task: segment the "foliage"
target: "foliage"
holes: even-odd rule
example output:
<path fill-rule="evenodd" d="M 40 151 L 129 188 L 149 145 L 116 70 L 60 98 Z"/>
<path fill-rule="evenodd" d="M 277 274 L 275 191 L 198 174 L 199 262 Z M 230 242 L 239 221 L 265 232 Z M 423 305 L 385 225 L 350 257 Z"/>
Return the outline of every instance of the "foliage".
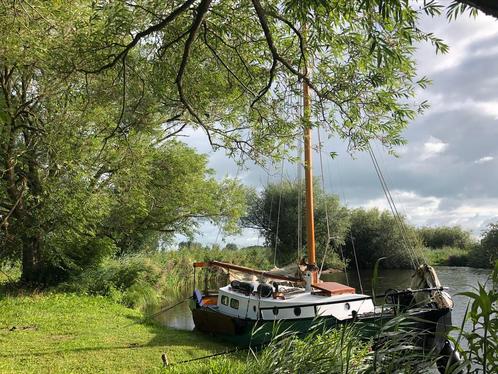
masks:
<path fill-rule="evenodd" d="M 268 246 L 276 250 L 277 263 L 283 265 L 296 261 L 298 254 L 298 215 L 301 214 L 301 221 L 305 228 L 305 213 L 304 208 L 299 214 L 298 207 L 304 207 L 304 198 L 303 187 L 297 182 L 286 181 L 278 184 L 270 184 L 259 194 L 254 193 L 250 198 L 247 216 L 243 217 L 242 222 L 243 226 L 258 229 L 264 237 Z M 337 248 L 345 243 L 349 222 L 347 208 L 341 206 L 337 197 L 326 193 L 316 184 L 314 191 L 314 210 L 317 260 L 321 261 L 327 250 L 327 256 L 324 263 L 329 267 L 342 267 L 342 264 L 336 252 Z M 301 236 L 301 245 L 305 248 L 306 240 L 305 229 Z M 327 229 L 327 214 L 329 223 L 329 229 Z M 301 205 L 298 203 L 301 198 Z"/>
<path fill-rule="evenodd" d="M 480 284 L 473 292 L 462 292 L 461 295 L 469 297 L 469 304 L 470 308 L 467 309 L 466 320 L 471 322 L 472 327 L 470 331 L 461 330 L 459 339 L 464 338 L 469 349 L 461 350 L 468 365 L 468 373 L 496 373 L 498 370 L 498 290 L 496 286 L 498 282 L 498 261 L 496 261 L 491 281 L 494 283 L 488 286 Z"/>
<path fill-rule="evenodd" d="M 427 259 L 429 264 L 435 266 L 469 266 L 469 250 L 465 249 L 450 247 L 445 247 L 438 249 L 433 249 L 431 248 L 425 249 L 424 254 Z"/>
<path fill-rule="evenodd" d="M 304 336 L 292 331 L 279 331 L 279 324 L 275 325 L 274 337 L 269 346 L 264 349 L 261 353 L 254 356 L 254 360 L 248 364 L 247 373 L 335 373 L 339 374 L 360 373 L 417 373 L 424 372 L 434 364 L 437 357 L 430 352 L 425 352 L 417 346 L 417 341 L 420 337 L 420 331 L 413 331 L 413 323 L 407 315 L 399 315 L 381 325 L 340 324 L 334 328 L 326 328 L 319 322 Z M 367 338 L 361 329 L 368 329 L 374 338 Z"/>
<path fill-rule="evenodd" d="M 342 325 L 339 329 L 325 330 L 318 325 L 304 337 L 288 331 L 280 332 L 276 331 L 272 343 L 259 354 L 254 356 L 254 362 L 247 369 L 247 373 L 334 373 L 358 373 L 363 365 L 363 361 L 368 354 L 370 346 L 359 339 L 357 331 L 350 325 Z"/>
<path fill-rule="evenodd" d="M 225 232 L 234 232 L 238 230 L 238 218 L 244 213 L 245 203 L 244 189 L 239 182 L 227 178 L 217 181 L 212 170 L 207 168 L 207 156 L 198 154 L 193 149 L 180 142 L 170 141 L 152 149 L 147 143 L 140 146 L 130 157 L 129 163 L 108 177 L 103 188 L 108 188 L 113 196 L 111 212 L 104 222 L 102 231 L 115 242 L 120 254 L 138 252 L 145 250 L 155 251 L 162 245 L 169 244 L 175 233 L 191 237 L 195 233 L 199 222 L 204 219 L 218 226 Z"/>
<path fill-rule="evenodd" d="M 222 250 L 199 246 L 194 244 L 190 247 L 183 246 L 181 250 L 174 250 L 152 253 L 146 253 L 108 260 L 98 266 L 90 268 L 61 285 L 60 290 L 86 294 L 106 296 L 127 306 L 140 309 L 147 312 L 165 303 L 176 301 L 192 291 L 193 283 L 193 262 L 200 261 L 218 260 L 255 268 L 270 269 L 269 254 L 268 249 L 261 247 L 252 247 L 235 250 Z"/>
<path fill-rule="evenodd" d="M 441 226 L 437 227 L 423 227 L 416 230 L 424 246 L 434 249 L 439 249 L 445 247 L 453 247 L 463 249 L 468 249 L 473 243 L 470 232 L 467 231 L 458 226 L 449 227 L 447 226 Z"/>
<path fill-rule="evenodd" d="M 412 267 L 411 259 L 413 250 L 420 261 L 421 252 L 414 228 L 404 223 L 401 229 L 399 223 L 391 214 L 386 211 L 380 211 L 374 208 L 369 210 L 359 209 L 352 210 L 350 214 L 351 218 L 350 231 L 348 235 L 352 240 L 346 241 L 344 248 L 344 253 L 347 258 L 354 261 L 354 250 L 358 261 L 359 268 L 373 268 L 378 258 L 385 257 L 383 261 L 380 262 L 380 266 L 384 268 L 408 268 Z"/>
<path fill-rule="evenodd" d="M 481 238 L 480 248 L 475 249 L 479 252 L 475 254 L 476 259 L 479 256 L 482 262 L 480 262 L 486 266 L 484 267 L 491 267 L 495 264 L 498 259 L 498 223 L 491 223 L 483 233 L 482 240 Z"/>
<path fill-rule="evenodd" d="M 185 124 L 204 131 L 212 145 L 227 147 L 230 154 L 241 152 L 258 161 L 269 155 L 278 155 L 302 126 L 300 115 L 295 115 L 302 81 L 307 81 L 317 99 L 312 109 L 313 127 L 319 119 L 329 131 L 349 140 L 352 148 L 364 148 L 370 138 L 377 138 L 387 146 L 402 143 L 401 130 L 426 104 L 411 103 L 417 87 L 426 87 L 427 78 L 418 79 L 412 55 L 416 41 L 430 41 L 438 51 L 446 51 L 444 43 L 432 34 L 422 31 L 418 23 L 419 14 L 437 11 L 430 1 L 421 6 L 405 2 L 393 4 L 382 0 L 343 2 L 250 1 L 241 3 L 233 0 L 173 1 L 162 3 L 155 0 L 142 0 L 138 2 L 94 2 L 88 11 L 92 14 L 80 24 L 68 54 L 76 70 L 97 74 L 122 67 L 123 73 L 117 77 L 123 81 L 140 77 L 154 93 L 160 113 L 169 119 L 167 132 L 182 131 Z M 307 72 L 308 61 L 313 61 L 313 75 Z"/>
<path fill-rule="evenodd" d="M 75 64 L 82 58 L 73 54 L 72 46 L 85 47 L 97 37 L 105 37 L 102 31 L 110 25 L 97 18 L 89 2 L 73 2 L 35 1 L 26 6 L 17 6 L 12 2 L 1 2 L 0 25 L 3 38 L 0 63 L 0 163 L 2 172 L 0 182 L 0 263 L 22 261 L 22 281 L 27 283 L 48 284 L 63 281 L 70 275 L 95 266 L 108 256 L 155 248 L 177 233 L 191 236 L 200 220 L 207 219 L 232 232 L 237 229 L 236 222 L 244 207 L 243 191 L 238 183 L 232 180 L 217 181 L 207 166 L 207 158 L 172 138 L 177 133 L 164 131 L 166 120 L 143 77 L 136 74 L 127 75 L 126 69 L 134 70 L 138 52 L 129 53 L 126 66 L 116 67 L 96 76 L 76 71 Z M 87 39 L 88 22 L 92 23 L 94 34 Z M 145 66 L 140 66 L 141 75 L 150 70 Z M 116 12 L 116 19 L 108 21 L 115 24 L 121 22 Z"/>

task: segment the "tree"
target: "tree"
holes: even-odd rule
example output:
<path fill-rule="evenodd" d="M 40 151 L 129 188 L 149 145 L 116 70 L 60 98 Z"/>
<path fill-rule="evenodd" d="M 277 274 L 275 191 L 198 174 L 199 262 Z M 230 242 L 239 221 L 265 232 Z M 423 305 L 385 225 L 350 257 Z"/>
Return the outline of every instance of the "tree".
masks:
<path fill-rule="evenodd" d="M 389 212 L 385 211 L 381 212 L 377 209 L 363 210 L 365 209 L 356 209 L 351 212 L 351 220 L 349 237 L 344 246 L 344 254 L 350 261 L 355 261 L 355 251 L 359 267 L 366 269 L 372 269 L 379 258 L 384 257 L 385 259 L 380 262 L 380 266 L 386 268 L 412 268 L 410 250 L 408 247 L 416 249 L 419 244 L 416 240 L 416 234 L 413 228 L 404 223 L 404 229 L 401 228 L 396 219 Z"/>
<path fill-rule="evenodd" d="M 483 233 L 480 245 L 474 247 L 473 251 L 469 255 L 469 261 L 471 266 L 479 267 L 492 268 L 494 267 L 498 258 L 498 223 L 490 223 Z"/>
<path fill-rule="evenodd" d="M 445 226 L 438 227 L 423 227 L 417 230 L 417 232 L 424 246 L 435 249 L 446 247 L 454 247 L 464 249 L 469 249 L 473 243 L 470 232 L 467 231 L 458 226 L 449 227 Z"/>
<path fill-rule="evenodd" d="M 100 187 L 110 189 L 112 200 L 110 213 L 103 223 L 102 234 L 111 238 L 119 249 L 120 254 L 142 251 L 146 249 L 154 251 L 163 243 L 170 243 L 176 234 L 192 237 L 201 221 L 206 220 L 218 226 L 226 232 L 232 233 L 238 230 L 238 219 L 245 211 L 245 189 L 235 180 L 226 178 L 220 181 L 216 180 L 211 169 L 207 168 L 208 157 L 196 153 L 193 149 L 177 141 L 171 141 L 154 148 L 148 143 L 142 144 L 130 155 L 131 159 L 124 162 L 125 166 L 118 169 L 101 183 Z"/>
<path fill-rule="evenodd" d="M 416 20 L 421 12 L 432 13 L 438 10 L 429 2 L 418 8 L 408 2 L 378 0 L 343 2 L 313 1 L 276 1 L 190 0 L 159 3 L 154 0 L 143 0 L 136 2 L 94 2 L 89 19 L 78 27 L 79 36 L 72 45 L 74 69 L 91 74 L 98 74 L 122 65 L 122 81 L 138 74 L 149 84 L 158 100 L 158 108 L 168 119 L 167 132 L 182 131 L 187 125 L 205 132 L 213 147 L 225 147 L 230 155 L 240 152 L 256 160 L 280 154 L 287 143 L 302 131 L 301 115 L 292 115 L 298 111 L 302 80 L 309 84 L 316 98 L 312 110 L 312 127 L 319 123 L 330 132 L 348 140 L 352 149 L 364 149 L 370 139 L 375 138 L 387 146 L 403 143 L 400 132 L 417 112 L 425 108 L 425 102 L 418 105 L 410 101 L 417 86 L 426 86 L 426 78 L 417 80 L 412 56 L 414 42 L 429 40 L 440 50 L 445 50 L 444 44 L 430 33 L 422 32 Z"/>
<path fill-rule="evenodd" d="M 488 15 L 498 18 L 498 3 L 493 0 L 458 0 L 452 2 L 449 6 L 448 15 L 452 17 L 464 12 L 468 9 L 475 8 L 472 10 L 479 10 Z"/>
<path fill-rule="evenodd" d="M 115 79 L 115 73 L 125 77 L 124 67 L 118 67 L 95 77 L 72 71 L 61 74 L 64 69 L 73 69 L 67 46 L 82 36 L 74 32 L 92 14 L 87 2 L 54 2 L 34 1 L 27 7 L 2 1 L 0 15 L 0 28 L 3 37 L 0 62 L 0 261 L 20 261 L 22 268 L 22 281 L 29 283 L 46 283 L 59 281 L 71 274 L 98 263 L 103 257 L 119 252 L 135 251 L 170 236 L 175 232 L 191 234 L 200 219 L 210 219 L 233 231 L 237 217 L 243 210 L 243 192 L 233 180 L 216 181 L 207 167 L 206 157 L 171 139 L 176 134 L 162 130 L 164 119 L 156 108 L 157 102 L 146 89 L 140 75 L 127 76 L 125 85 Z M 130 52 L 126 69 L 132 69 L 134 60 Z"/>
<path fill-rule="evenodd" d="M 298 254 L 298 217 L 300 213 L 304 226 L 305 220 L 305 212 L 303 208 L 300 212 L 298 206 L 304 207 L 304 199 L 303 186 L 296 182 L 286 182 L 275 184 L 270 184 L 259 194 L 253 193 L 248 204 L 248 214 L 242 220 L 242 226 L 259 230 L 264 237 L 267 245 L 276 251 L 277 264 L 284 265 L 297 259 L 299 255 L 304 257 L 305 253 Z M 324 255 L 327 255 L 326 261 L 327 265 L 337 266 L 340 261 L 335 251 L 339 246 L 344 244 L 349 225 L 347 208 L 340 206 L 338 197 L 324 193 L 320 187 L 316 187 L 314 191 L 315 206 L 314 204 L 315 227 L 317 246 L 317 258 L 321 261 Z M 305 248 L 306 238 L 303 231 L 301 238 L 301 245 Z M 327 215 L 330 226 L 327 230 Z M 297 202 L 301 198 L 301 205 Z"/>

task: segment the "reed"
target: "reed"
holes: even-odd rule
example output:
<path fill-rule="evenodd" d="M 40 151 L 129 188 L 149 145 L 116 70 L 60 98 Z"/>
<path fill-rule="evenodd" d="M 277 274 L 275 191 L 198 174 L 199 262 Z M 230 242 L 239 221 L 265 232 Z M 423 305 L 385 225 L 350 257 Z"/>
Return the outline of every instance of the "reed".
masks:
<path fill-rule="evenodd" d="M 458 332 L 458 338 L 454 340 L 462 355 L 465 361 L 468 373 L 481 373 L 485 374 L 498 373 L 498 264 L 497 260 L 492 275 L 486 284 L 480 284 L 472 291 L 459 293 L 461 295 L 466 296 L 469 300 L 464 320 L 470 322 L 471 326 L 470 330 L 463 329 L 463 323 Z M 462 349 L 463 345 L 468 348 Z M 453 368 L 449 368 L 449 373 Z"/>
<path fill-rule="evenodd" d="M 148 254 L 141 254 L 106 260 L 97 267 L 89 269 L 58 287 L 59 291 L 74 292 L 85 294 L 106 296 L 126 306 L 142 310 L 145 314 L 149 314 L 159 306 L 179 300 L 192 292 L 193 282 L 193 262 L 198 261 L 218 260 L 256 268 L 270 269 L 269 250 L 262 247 L 251 247 L 246 249 L 232 250 L 210 249 L 199 247 L 194 247 Z M 217 277 L 220 273 L 210 273 L 209 277 Z"/>

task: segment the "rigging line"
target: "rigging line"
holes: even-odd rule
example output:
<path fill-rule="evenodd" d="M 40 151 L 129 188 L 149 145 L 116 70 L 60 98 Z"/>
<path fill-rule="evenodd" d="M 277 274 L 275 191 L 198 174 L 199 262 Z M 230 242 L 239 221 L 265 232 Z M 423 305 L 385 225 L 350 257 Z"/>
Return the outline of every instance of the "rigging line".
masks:
<path fill-rule="evenodd" d="M 353 253 L 355 261 L 357 274 L 360 288 L 362 294 L 364 293 L 362 283 L 361 278 L 358 261 L 356 251 L 355 245 L 354 243 L 354 239 L 351 232 L 350 233 L 351 241 L 352 245 Z"/>
<path fill-rule="evenodd" d="M 151 318 L 152 318 L 162 313 L 164 313 L 178 306 L 187 301 L 192 299 L 192 295 L 187 298 L 182 300 L 175 304 L 171 306 L 167 306 L 167 307 L 161 309 L 157 312 L 144 317 L 143 319 L 136 321 L 133 322 L 124 326 L 125 328 L 136 324 L 145 322 Z"/>
<path fill-rule="evenodd" d="M 394 204 L 388 191 L 388 188 L 383 178 L 379 169 L 379 166 L 376 162 L 376 160 L 373 155 L 370 146 L 369 148 L 369 154 L 382 188 L 389 205 L 389 207 L 397 225 L 400 226 L 398 219 L 399 217 L 397 216 L 396 211 L 393 205 Z M 415 267 L 413 257 L 410 250 L 406 244 L 406 238 L 402 229 L 400 229 L 400 233 L 402 237 L 404 247 L 407 251 L 410 258 L 410 261 L 413 267 Z"/>
<path fill-rule="evenodd" d="M 415 258 L 417 259 L 417 263 L 420 265 L 416 251 L 415 251 L 417 240 L 413 231 L 408 230 L 405 223 L 402 220 L 404 228 L 406 232 L 406 235 L 409 240 L 409 243 L 412 243 L 412 245 L 414 252 Z M 427 264 L 427 258 L 424 252 L 419 252 L 419 256 L 420 254 L 422 258 Z M 407 216 L 407 212 L 405 208 L 402 204 L 398 204 L 398 206 L 400 206 L 402 210 L 404 215 Z M 384 168 L 385 172 L 382 174 L 387 174 L 387 177 L 392 180 L 392 179 L 389 174 L 389 170 L 386 168 Z M 381 158 L 385 165 L 386 162 L 384 157 Z M 377 154 L 380 153 L 382 157 L 383 156 L 383 152 L 377 152 Z M 376 158 L 377 160 L 377 157 L 374 152 L 375 159 Z M 384 176 L 382 177 L 386 179 Z M 394 199 L 393 197 L 393 201 L 394 203 Z"/>
<path fill-rule="evenodd" d="M 327 198 L 324 199 L 325 209 L 326 224 L 327 234 L 327 239 L 321 265 L 319 270 L 318 279 L 320 278 L 328 251 L 330 247 L 331 236 L 330 233 L 330 226 L 328 209 Z M 322 148 L 322 144 L 320 132 L 320 127 L 318 124 L 317 128 L 318 142 L 318 148 L 320 168 L 321 173 L 322 191 L 325 195 L 325 189 L 324 170 L 323 165 Z"/>
<path fill-rule="evenodd" d="M 405 243 L 405 248 L 411 250 L 413 255 L 414 261 L 418 266 L 420 265 L 413 245 L 408 234 L 408 230 L 400 215 L 395 203 L 394 199 L 388 187 L 382 171 L 379 164 L 376 155 L 371 147 L 372 154 L 382 179 L 392 202 L 392 204 L 396 213 L 397 220 L 403 235 Z"/>
<path fill-rule="evenodd" d="M 384 178 L 381 170 L 374 153 L 369 143 L 368 144 L 368 151 L 378 177 L 382 188 L 387 200 L 391 211 L 395 219 L 395 222 L 398 224 L 403 241 L 404 246 L 408 253 L 410 258 L 410 261 L 413 267 L 416 268 L 416 262 L 418 265 L 418 260 L 416 260 L 415 252 L 408 244 L 408 242 L 404 228 L 404 226 L 400 216 L 396 208 L 394 201 Z"/>
<path fill-rule="evenodd" d="M 283 181 L 284 161 L 282 158 L 281 169 L 279 195 L 279 199 L 277 215 L 277 223 L 275 237 L 274 258 L 274 267 L 276 267 L 276 260 L 277 252 L 278 240 L 279 228 L 280 220 L 281 206 L 282 194 L 283 184 L 282 186 Z"/>
<path fill-rule="evenodd" d="M 273 202 L 274 198 L 273 194 L 271 194 L 270 205 L 269 214 L 267 222 L 267 228 L 269 232 L 271 228 L 272 213 L 273 207 Z M 267 183 L 266 190 L 269 194 L 269 190 L 268 189 L 270 185 L 270 171 L 267 171 Z M 270 243 L 266 243 L 267 245 Z M 266 242 L 266 237 L 265 240 Z"/>
<path fill-rule="evenodd" d="M 400 229 L 400 233 L 402 237 L 403 244 L 410 258 L 410 261 L 413 267 L 416 268 L 415 264 L 411 250 L 407 244 L 407 240 L 405 236 L 404 232 L 400 224 L 400 219 L 397 214 L 397 211 L 393 205 L 392 197 L 389 192 L 388 186 L 386 185 L 385 181 L 382 176 L 379 165 L 378 165 L 369 144 L 369 154 L 384 193 L 389 205 L 391 212 L 392 213 L 396 223 Z"/>
<path fill-rule="evenodd" d="M 343 260 L 344 270 L 347 285 L 350 285 L 349 280 L 349 278 L 347 270 L 348 264 L 345 257 L 342 244 L 339 247 L 342 262 Z M 339 191 L 338 196 L 344 200 L 346 206 L 348 205 L 348 201 L 343 185 L 339 183 L 337 183 Z M 333 170 L 337 170 L 337 174 L 338 178 L 336 179 L 345 180 L 342 176 L 340 163 L 337 163 L 336 168 Z M 332 167 L 331 169 L 330 164 L 331 163 L 327 164 L 328 174 L 332 176 Z M 331 190 L 333 186 L 331 182 L 330 186 Z"/>
<path fill-rule="evenodd" d="M 325 199 L 325 210 L 327 230 L 327 240 L 324 253 L 321 264 L 319 273 L 318 278 L 320 278 L 328 251 L 330 248 L 331 235 L 330 234 L 330 222 L 328 208 L 327 199 Z M 325 183 L 323 161 L 323 150 L 321 138 L 320 126 L 317 127 L 318 143 L 318 147 L 320 167 L 321 174 L 322 190 L 325 195 Z M 346 281 L 349 286 L 349 281 L 347 273 L 347 267 L 342 248 L 340 249 L 341 255 L 341 259 L 343 263 L 344 267 L 344 272 L 346 276 Z"/>
<path fill-rule="evenodd" d="M 417 267 L 420 266 L 414 244 L 413 243 L 411 235 L 410 235 L 405 223 L 401 217 L 399 213 L 398 209 L 391 194 L 391 192 L 388 187 L 387 191 L 391 199 L 396 215 L 397 221 L 403 236 L 403 240 L 405 241 L 405 247 L 412 251 L 413 257 Z M 379 169 L 380 174 L 383 180 L 385 185 L 387 186 L 385 179 L 374 152 L 372 151 L 372 155 Z"/>

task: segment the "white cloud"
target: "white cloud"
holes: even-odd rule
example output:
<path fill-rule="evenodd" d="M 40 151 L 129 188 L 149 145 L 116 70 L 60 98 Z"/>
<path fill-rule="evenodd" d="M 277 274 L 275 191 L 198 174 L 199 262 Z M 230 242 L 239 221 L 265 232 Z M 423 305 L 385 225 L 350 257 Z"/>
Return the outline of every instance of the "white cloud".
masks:
<path fill-rule="evenodd" d="M 423 148 L 423 152 L 420 157 L 422 160 L 426 160 L 444 152 L 448 147 L 448 143 L 445 143 L 439 139 L 432 136 L 430 136 L 430 137 L 424 144 Z"/>
<path fill-rule="evenodd" d="M 481 164 L 489 162 L 495 159 L 493 158 L 495 157 L 490 156 L 487 156 L 483 157 L 473 162 L 476 164 Z"/>
<path fill-rule="evenodd" d="M 447 22 L 441 17 L 424 17 L 422 30 L 432 32 L 438 37 L 448 44 L 450 48 L 449 53 L 434 55 L 434 47 L 428 43 L 420 44 L 417 61 L 419 66 L 419 71 L 423 74 L 431 74 L 451 68 L 455 68 L 471 55 L 482 56 L 493 54 L 496 48 L 483 49 L 479 49 L 473 52 L 469 52 L 470 46 L 475 45 L 479 42 L 498 34 L 498 29 L 496 26 L 496 20 L 492 17 L 480 14 L 475 18 L 470 18 L 466 15 L 462 15 L 455 21 Z"/>
<path fill-rule="evenodd" d="M 441 202 L 441 199 L 433 196 L 420 196 L 416 193 L 412 191 L 406 191 L 394 190 L 390 192 L 392 195 L 399 213 L 407 217 L 410 222 L 417 225 L 424 225 L 428 218 L 438 213 Z M 382 210 L 389 210 L 389 205 L 384 197 L 370 200 L 364 205 L 367 209 L 376 207 Z"/>
<path fill-rule="evenodd" d="M 422 226 L 445 225 L 449 226 L 458 225 L 473 232 L 477 237 L 488 223 L 498 221 L 498 198 L 483 198 L 467 199 L 454 207 L 449 208 L 445 208 L 443 203 L 445 199 L 433 196 L 421 196 L 414 192 L 410 191 L 393 190 L 391 193 L 396 204 L 398 211 L 407 218 L 408 222 L 417 226 Z M 376 207 L 382 210 L 389 210 L 388 204 L 385 198 L 376 198 L 369 201 L 362 206 L 369 209 Z"/>

